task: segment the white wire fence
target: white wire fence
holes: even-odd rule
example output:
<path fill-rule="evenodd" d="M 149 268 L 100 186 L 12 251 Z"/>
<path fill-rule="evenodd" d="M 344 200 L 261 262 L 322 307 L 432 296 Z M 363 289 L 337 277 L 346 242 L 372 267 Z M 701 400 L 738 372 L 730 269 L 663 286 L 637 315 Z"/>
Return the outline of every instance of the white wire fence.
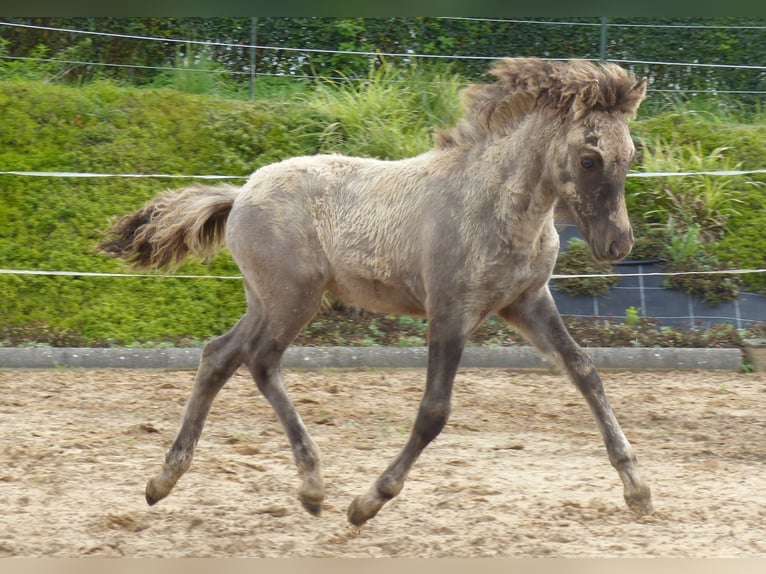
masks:
<path fill-rule="evenodd" d="M 168 174 L 96 173 L 74 172 L 16 171 L 0 171 L 0 176 L 9 175 L 27 177 L 80 178 L 138 178 L 163 179 L 244 180 L 250 176 L 210 174 L 202 175 Z M 241 276 L 182 275 L 176 274 L 148 273 L 144 274 L 134 273 L 112 273 L 71 270 L 50 270 L 6 269 L 0 268 L 0 274 L 90 277 L 143 277 L 193 279 L 241 279 Z M 742 268 L 711 271 L 669 272 L 646 272 L 642 271 L 633 274 L 627 273 L 552 275 L 550 279 L 568 279 L 606 277 L 636 277 L 698 275 L 741 275 L 755 273 L 766 273 L 766 268 L 747 269 Z M 703 175 L 726 176 L 756 173 L 766 173 L 766 170 L 745 170 L 739 171 L 726 170 L 722 171 L 690 172 L 630 172 L 627 177 L 655 177 Z"/>
<path fill-rule="evenodd" d="M 162 179 L 245 180 L 251 176 L 216 174 L 204 174 L 200 175 L 176 174 L 105 173 L 70 172 L 26 171 L 0 171 L 0 176 L 6 175 L 28 177 L 79 178 L 139 178 Z M 100 277 L 143 277 L 166 278 L 207 279 L 241 279 L 240 276 L 185 275 L 153 273 L 146 274 L 128 273 L 108 273 L 73 270 L 38 270 L 16 269 L 0 269 L 0 274 Z M 596 274 L 553 275 L 551 279 L 610 277 L 644 277 L 661 276 L 665 277 L 687 275 L 739 275 L 757 273 L 766 273 L 766 268 L 732 269 L 709 271 L 670 272 L 658 271 L 652 272 Z M 766 168 L 756 170 L 733 170 L 686 172 L 630 172 L 627 177 L 658 177 L 707 175 L 712 176 L 727 176 L 766 173 Z"/>

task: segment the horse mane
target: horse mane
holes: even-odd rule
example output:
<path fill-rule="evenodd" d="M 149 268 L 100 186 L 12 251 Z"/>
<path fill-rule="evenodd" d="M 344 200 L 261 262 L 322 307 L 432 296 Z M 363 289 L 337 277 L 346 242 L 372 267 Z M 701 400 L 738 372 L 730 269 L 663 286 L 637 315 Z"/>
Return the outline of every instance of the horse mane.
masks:
<path fill-rule="evenodd" d="M 554 117 L 564 119 L 573 111 L 577 120 L 594 111 L 611 111 L 633 116 L 644 96 L 644 90 L 633 74 L 614 64 L 606 63 L 594 64 L 584 60 L 566 61 L 543 60 L 536 58 L 505 58 L 494 63 L 489 72 L 498 80 L 493 84 L 473 84 L 462 91 L 463 117 L 453 129 L 436 132 L 436 146 L 443 149 L 473 143 L 487 136 L 507 134 L 519 123 L 520 119 L 535 109 L 544 109 Z"/>

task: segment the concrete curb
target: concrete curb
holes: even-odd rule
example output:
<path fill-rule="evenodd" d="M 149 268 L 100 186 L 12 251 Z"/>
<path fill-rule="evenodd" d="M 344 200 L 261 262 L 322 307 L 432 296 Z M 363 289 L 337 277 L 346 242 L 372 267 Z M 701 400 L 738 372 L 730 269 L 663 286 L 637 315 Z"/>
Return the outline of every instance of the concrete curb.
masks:
<path fill-rule="evenodd" d="M 0 369 L 109 368 L 154 369 L 196 369 L 201 355 L 201 348 L 167 348 L 145 349 L 109 348 L 0 348 Z M 586 348 L 597 367 L 603 370 L 722 370 L 737 371 L 742 367 L 743 355 L 739 349 L 675 348 Z M 427 363 L 427 348 L 421 347 L 290 347 L 285 354 L 283 363 L 286 368 L 424 368 Z M 460 366 L 470 368 L 548 369 L 551 365 L 530 347 L 471 346 L 466 348 Z"/>

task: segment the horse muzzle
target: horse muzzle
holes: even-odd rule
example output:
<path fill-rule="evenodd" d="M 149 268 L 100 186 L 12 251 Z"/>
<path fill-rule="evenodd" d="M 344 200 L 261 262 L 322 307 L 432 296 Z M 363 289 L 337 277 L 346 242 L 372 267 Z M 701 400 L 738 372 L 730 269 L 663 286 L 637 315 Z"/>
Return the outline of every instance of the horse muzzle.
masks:
<path fill-rule="evenodd" d="M 628 225 L 627 229 L 623 228 L 614 228 L 609 230 L 605 233 L 593 233 L 588 239 L 589 246 L 593 255 L 596 260 L 606 262 L 615 262 L 624 259 L 631 251 L 634 241 L 633 229 Z"/>

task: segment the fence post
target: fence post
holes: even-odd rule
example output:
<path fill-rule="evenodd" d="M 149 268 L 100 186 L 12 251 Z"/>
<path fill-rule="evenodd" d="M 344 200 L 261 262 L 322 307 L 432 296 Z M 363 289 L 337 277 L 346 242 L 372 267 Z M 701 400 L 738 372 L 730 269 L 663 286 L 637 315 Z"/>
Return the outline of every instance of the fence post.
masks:
<path fill-rule="evenodd" d="M 606 60 L 606 54 L 607 32 L 607 17 L 601 17 L 601 26 L 600 47 L 599 58 L 602 62 Z"/>
<path fill-rule="evenodd" d="M 251 38 L 250 61 L 250 99 L 253 100 L 255 92 L 255 82 L 256 52 L 256 43 L 257 35 L 256 31 L 257 23 L 257 17 L 251 17 Z"/>

